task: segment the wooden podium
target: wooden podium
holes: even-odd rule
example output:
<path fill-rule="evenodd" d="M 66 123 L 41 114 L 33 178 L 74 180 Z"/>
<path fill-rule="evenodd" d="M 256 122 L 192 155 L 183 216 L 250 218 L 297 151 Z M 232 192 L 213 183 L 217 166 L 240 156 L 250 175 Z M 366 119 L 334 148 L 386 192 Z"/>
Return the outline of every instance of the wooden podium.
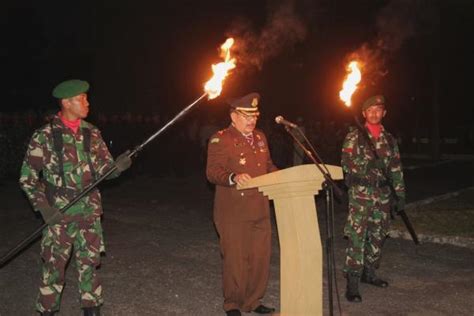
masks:
<path fill-rule="evenodd" d="M 325 178 L 314 164 L 307 164 L 281 170 L 251 179 L 245 186 L 239 186 L 238 189 L 256 188 L 274 202 L 277 223 L 279 236 L 281 260 L 280 268 L 281 278 L 280 288 L 281 294 L 280 303 L 281 311 L 280 315 L 287 316 L 310 316 L 323 314 L 322 247 L 314 197 L 321 188 Z M 343 178 L 341 167 L 326 165 L 334 181 Z"/>

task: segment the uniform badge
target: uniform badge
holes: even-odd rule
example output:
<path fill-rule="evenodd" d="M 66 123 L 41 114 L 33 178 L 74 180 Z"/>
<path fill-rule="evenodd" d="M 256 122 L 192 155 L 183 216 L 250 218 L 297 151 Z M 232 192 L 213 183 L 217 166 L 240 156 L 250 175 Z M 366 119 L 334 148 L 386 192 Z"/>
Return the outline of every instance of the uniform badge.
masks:
<path fill-rule="evenodd" d="M 251 104 L 254 108 L 255 107 L 258 105 L 258 98 L 253 98 Z"/>
<path fill-rule="evenodd" d="M 245 165 L 246 163 L 246 158 L 245 157 L 241 157 L 239 160 L 239 164 L 241 165 Z"/>
<path fill-rule="evenodd" d="M 215 137 L 216 138 L 212 138 L 210 141 L 211 144 L 216 143 L 217 143 L 221 140 L 219 138 Z"/>

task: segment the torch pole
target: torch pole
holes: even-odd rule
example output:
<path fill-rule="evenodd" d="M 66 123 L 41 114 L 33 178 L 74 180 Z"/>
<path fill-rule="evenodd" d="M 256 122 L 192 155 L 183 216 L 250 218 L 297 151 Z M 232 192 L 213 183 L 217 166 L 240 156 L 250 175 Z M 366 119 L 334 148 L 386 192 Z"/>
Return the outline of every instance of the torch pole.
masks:
<path fill-rule="evenodd" d="M 143 149 L 148 143 L 161 134 L 169 127 L 174 124 L 177 120 L 183 116 L 196 104 L 204 98 L 207 94 L 208 93 L 205 93 L 202 95 L 192 103 L 190 104 L 180 112 L 172 119 L 159 130 L 145 141 L 134 149 L 130 154 L 129 157 L 132 157 L 137 153 Z"/>
<path fill-rule="evenodd" d="M 151 141 L 161 134 L 183 116 L 195 105 L 205 97 L 207 93 L 204 94 L 190 104 L 180 112 L 172 119 L 160 129 L 141 144 L 137 146 L 131 151 L 127 150 L 127 156 L 131 158 L 144 148 Z M 23 250 L 41 235 L 42 231 L 49 225 L 45 223 L 41 226 L 1 257 L 0 262 L 0 268 L 3 268 L 6 263 L 7 263 L 15 257 Z M 59 210 L 59 213 L 63 213 L 77 202 L 92 190 L 105 179 L 117 170 L 115 163 L 114 165 L 96 180 L 77 195 L 65 206 Z"/>

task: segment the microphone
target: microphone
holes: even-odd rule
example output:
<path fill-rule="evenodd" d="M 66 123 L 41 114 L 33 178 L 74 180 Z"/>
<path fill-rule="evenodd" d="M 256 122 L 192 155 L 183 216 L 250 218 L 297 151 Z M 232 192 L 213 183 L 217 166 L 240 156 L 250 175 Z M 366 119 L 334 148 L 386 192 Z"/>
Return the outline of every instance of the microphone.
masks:
<path fill-rule="evenodd" d="M 275 122 L 278 124 L 281 124 L 292 128 L 296 128 L 299 126 L 289 121 L 285 120 L 283 116 L 278 116 L 275 118 Z"/>

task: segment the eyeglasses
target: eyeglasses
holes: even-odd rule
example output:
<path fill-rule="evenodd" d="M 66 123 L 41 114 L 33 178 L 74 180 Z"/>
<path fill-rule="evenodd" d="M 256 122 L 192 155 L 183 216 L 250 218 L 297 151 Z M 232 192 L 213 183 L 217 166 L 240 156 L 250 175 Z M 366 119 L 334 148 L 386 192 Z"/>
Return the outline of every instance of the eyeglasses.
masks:
<path fill-rule="evenodd" d="M 241 112 L 238 112 L 240 116 L 244 118 L 247 121 L 257 120 L 258 119 L 258 115 L 247 115 Z"/>

